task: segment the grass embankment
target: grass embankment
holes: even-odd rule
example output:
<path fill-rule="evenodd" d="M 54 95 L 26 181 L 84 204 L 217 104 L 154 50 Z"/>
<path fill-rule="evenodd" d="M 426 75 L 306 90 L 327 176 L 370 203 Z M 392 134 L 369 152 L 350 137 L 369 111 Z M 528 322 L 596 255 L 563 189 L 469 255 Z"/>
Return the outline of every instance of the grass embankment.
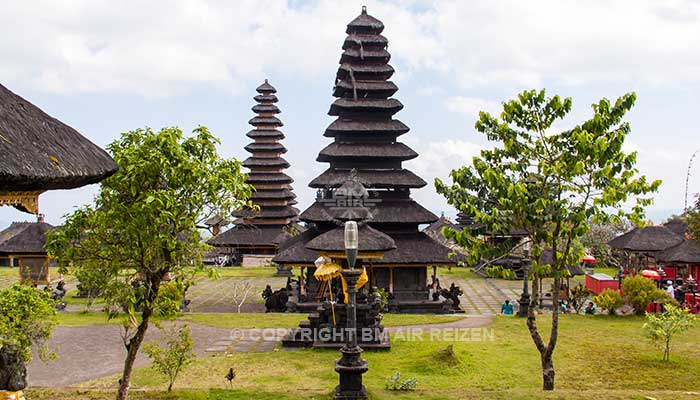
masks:
<path fill-rule="evenodd" d="M 660 362 L 661 353 L 649 344 L 642 329 L 643 317 L 562 316 L 560 341 L 555 354 L 557 393 L 543 394 L 540 390 L 539 358 L 522 318 L 496 317 L 493 324 L 486 329 L 486 340 L 456 341 L 431 341 L 427 334 L 422 341 L 411 341 L 394 338 L 391 351 L 362 353 L 369 362 L 370 370 L 365 376 L 365 383 L 375 399 L 449 399 L 462 398 L 495 399 L 644 399 L 648 396 L 657 399 L 690 399 L 700 397 L 700 346 L 696 345 L 700 328 L 694 328 L 675 339 L 671 362 Z M 284 351 L 261 353 L 235 353 L 230 355 L 201 358 L 179 378 L 175 386 L 183 391 L 170 395 L 162 394 L 166 381 L 150 368 L 137 369 L 133 378 L 134 399 L 195 399 L 280 398 L 328 399 L 338 378 L 332 367 L 339 352 L 330 350 L 303 349 L 298 351 Z M 29 392 L 36 399 L 110 399 L 114 389 L 116 377 L 107 377 L 84 383 L 82 391 L 65 394 L 53 392 Z M 384 382 L 396 370 L 406 377 L 415 377 L 418 382 L 418 391 L 400 394 L 384 390 Z M 227 385 L 223 377 L 230 366 L 238 371 L 233 390 L 225 390 Z M 453 364 L 437 354 L 449 344 L 454 344 L 456 359 Z M 550 320 L 546 316 L 538 322 L 546 330 Z M 483 338 L 483 334 L 475 335 L 470 338 Z"/>
<path fill-rule="evenodd" d="M 260 329 L 267 328 L 290 328 L 297 327 L 300 321 L 306 319 L 306 314 L 264 313 L 187 313 L 173 319 L 209 326 L 221 328 L 236 328 L 243 329 L 256 328 Z M 385 314 L 383 321 L 384 326 L 404 326 L 447 323 L 459 320 L 461 316 L 393 314 Z M 100 312 L 62 312 L 57 315 L 58 324 L 62 326 L 81 326 L 115 324 L 120 324 L 122 319 L 107 320 L 107 314 Z"/>

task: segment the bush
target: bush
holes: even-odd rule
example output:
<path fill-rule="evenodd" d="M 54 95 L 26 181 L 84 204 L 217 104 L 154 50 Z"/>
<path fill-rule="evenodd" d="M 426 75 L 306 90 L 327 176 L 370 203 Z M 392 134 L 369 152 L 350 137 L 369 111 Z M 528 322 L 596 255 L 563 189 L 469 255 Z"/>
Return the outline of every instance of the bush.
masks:
<path fill-rule="evenodd" d="M 623 279 L 622 286 L 626 302 L 633 307 L 637 315 L 644 315 L 646 309 L 652 302 L 671 303 L 674 301 L 664 290 L 658 289 L 654 281 L 639 275 L 629 276 Z"/>
<path fill-rule="evenodd" d="M 166 342 L 164 347 L 160 347 L 156 342 L 144 345 L 144 352 L 153 362 L 153 368 L 168 378 L 169 385 L 167 389 L 169 393 L 179 373 L 190 364 L 192 363 L 196 356 L 193 349 L 193 342 L 190 335 L 190 330 L 188 326 L 184 326 L 178 329 L 175 327 L 165 331 Z"/>
<path fill-rule="evenodd" d="M 615 315 L 615 310 L 623 305 L 623 299 L 619 291 L 614 290 L 610 289 L 606 289 L 592 299 L 595 304 L 602 309 L 607 311 L 611 315 Z"/>
<path fill-rule="evenodd" d="M 516 275 L 513 270 L 496 265 L 497 266 L 485 267 L 485 271 L 488 277 L 496 279 L 512 280 L 516 280 Z"/>
<path fill-rule="evenodd" d="M 402 381 L 401 378 L 401 374 L 397 371 L 395 371 L 386 383 L 385 387 L 387 390 L 398 391 L 415 391 L 417 387 L 417 381 L 414 377 L 410 377 Z"/>
<path fill-rule="evenodd" d="M 661 314 L 646 313 L 647 322 L 642 326 L 647 330 L 647 335 L 652 342 L 663 350 L 663 360 L 668 361 L 670 357 L 670 344 L 674 335 L 689 329 L 695 321 L 695 316 L 690 314 L 689 310 L 672 305 L 668 305 L 665 312 Z"/>

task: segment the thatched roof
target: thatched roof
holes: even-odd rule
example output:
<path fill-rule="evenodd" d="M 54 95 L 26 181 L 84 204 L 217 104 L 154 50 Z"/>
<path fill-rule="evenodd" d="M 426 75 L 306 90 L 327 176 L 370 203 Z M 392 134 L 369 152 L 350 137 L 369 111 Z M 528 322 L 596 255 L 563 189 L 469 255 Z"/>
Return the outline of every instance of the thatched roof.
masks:
<path fill-rule="evenodd" d="M 311 265 L 319 256 L 318 252 L 310 249 L 306 248 L 305 244 L 320 234 L 316 228 L 313 227 L 290 239 L 280 243 L 278 253 L 272 260 L 273 262 L 283 264 L 307 264 Z"/>
<path fill-rule="evenodd" d="M 43 248 L 46 242 L 46 238 L 45 234 L 50 230 L 54 229 L 54 226 L 43 222 L 38 222 L 34 223 L 31 223 L 15 235 L 1 244 L 0 245 L 0 253 L 4 253 L 11 254 L 15 253 L 42 254 L 46 254 L 46 252 Z"/>
<path fill-rule="evenodd" d="M 690 264 L 700 263 L 700 246 L 693 240 L 685 240 L 677 245 L 662 251 L 654 255 L 655 259 L 660 262 Z"/>
<path fill-rule="evenodd" d="M 410 223 L 419 224 L 431 223 L 437 220 L 437 216 L 417 203 L 413 199 L 405 199 L 379 200 L 375 205 L 367 205 L 372 215 L 371 223 L 395 223 L 399 221 L 406 224 Z M 317 201 L 300 214 L 300 219 L 309 222 L 320 222 L 327 221 L 335 215 L 333 208 L 335 204 L 331 201 Z"/>
<path fill-rule="evenodd" d="M 358 170 L 357 175 L 367 188 L 419 188 L 424 187 L 427 183 L 422 179 L 409 170 L 403 169 L 389 170 L 377 169 L 375 170 Z M 337 187 L 347 180 L 351 170 L 336 169 L 330 168 L 314 179 L 309 183 L 309 187 L 316 188 Z"/>
<path fill-rule="evenodd" d="M 0 164 L 0 191 L 33 191 L 57 189 L 70 189 L 98 182 L 116 172 L 117 166 L 113 159 L 102 149 L 94 144 L 74 129 L 45 113 L 37 107 L 0 84 L 0 152 L 4 160 Z"/>
<path fill-rule="evenodd" d="M 394 234 L 390 235 L 396 244 L 396 249 L 388 251 L 385 253 L 383 258 L 374 262 L 376 264 L 400 264 L 413 265 L 455 264 L 458 260 L 462 260 L 463 256 L 459 254 L 450 256 L 453 252 L 451 249 L 437 242 L 423 232 L 418 233 Z"/>
<path fill-rule="evenodd" d="M 360 224 L 358 231 L 359 240 L 358 245 L 358 251 L 375 252 L 379 252 L 391 250 L 396 248 L 394 241 L 391 237 L 365 224 Z M 324 233 L 307 242 L 306 246 L 308 249 L 320 251 L 345 251 L 344 240 L 344 227 L 341 226 Z"/>
<path fill-rule="evenodd" d="M 683 238 L 670 230 L 664 226 L 644 226 L 646 227 L 636 228 L 609 241 L 608 244 L 611 248 L 631 251 L 648 252 L 652 252 L 664 250 L 679 244 L 683 241 Z"/>
<path fill-rule="evenodd" d="M 246 225 L 241 223 L 209 240 L 209 244 L 213 246 L 220 247 L 249 246 L 257 245 L 260 246 L 276 246 L 280 241 L 290 237 L 289 233 L 285 231 L 283 226 Z"/>
<path fill-rule="evenodd" d="M 366 135 L 369 137 L 376 137 L 383 134 L 389 137 L 395 137 L 406 133 L 410 130 L 404 123 L 399 120 L 378 120 L 356 121 L 346 120 L 338 118 L 328 126 L 324 134 L 327 137 L 335 137 L 340 134 Z"/>
<path fill-rule="evenodd" d="M 682 218 L 676 217 L 662 225 L 670 230 L 680 236 L 685 236 L 688 231 L 688 225 L 686 221 Z"/>
<path fill-rule="evenodd" d="M 0 245 L 18 234 L 28 227 L 34 223 L 30 222 L 13 222 L 10 226 L 0 232 Z"/>

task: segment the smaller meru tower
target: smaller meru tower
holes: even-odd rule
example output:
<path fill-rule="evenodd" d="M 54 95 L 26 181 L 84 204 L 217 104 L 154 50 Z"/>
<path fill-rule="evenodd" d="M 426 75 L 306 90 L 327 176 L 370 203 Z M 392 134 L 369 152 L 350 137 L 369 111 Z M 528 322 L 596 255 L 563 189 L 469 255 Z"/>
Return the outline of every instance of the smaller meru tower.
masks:
<path fill-rule="evenodd" d="M 277 103 L 276 89 L 266 81 L 255 90 L 259 93 L 253 99 L 258 103 L 251 108 L 257 115 L 248 122 L 255 128 L 246 134 L 254 141 L 244 148 L 251 154 L 242 164 L 250 170 L 246 182 L 255 188 L 251 198 L 254 208 L 242 210 L 235 215 L 234 227 L 218 235 L 209 242 L 213 245 L 230 249 L 227 253 L 234 259 L 234 264 L 244 264 L 247 260 L 251 264 L 269 264 L 269 259 L 276 253 L 279 243 L 291 237 L 296 225 L 298 210 L 292 206 L 296 203 L 291 184 L 294 180 L 283 171 L 291 165 L 282 156 L 287 150 L 280 142 L 285 136 L 279 129 L 283 124 L 276 115 L 280 113 Z"/>

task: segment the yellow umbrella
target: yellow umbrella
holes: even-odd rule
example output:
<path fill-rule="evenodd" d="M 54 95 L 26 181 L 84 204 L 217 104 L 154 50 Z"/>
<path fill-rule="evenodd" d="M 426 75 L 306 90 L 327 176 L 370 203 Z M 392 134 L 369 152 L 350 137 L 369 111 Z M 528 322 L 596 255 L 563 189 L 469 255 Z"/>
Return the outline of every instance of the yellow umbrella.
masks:
<path fill-rule="evenodd" d="M 330 284 L 330 280 L 336 277 L 340 276 L 344 285 L 344 281 L 341 274 L 342 268 L 341 266 L 335 263 L 330 262 L 326 262 L 316 269 L 314 276 L 317 280 L 322 281 L 329 281 L 329 295 L 331 303 L 333 323 L 334 327 L 336 324 L 336 322 L 332 290 L 331 291 Z"/>
<path fill-rule="evenodd" d="M 369 281 L 367 273 L 365 268 L 363 267 L 362 273 L 358 279 L 356 286 L 357 290 L 361 288 Z M 347 304 L 348 300 L 347 288 L 347 284 L 345 280 L 341 274 L 341 281 L 343 289 L 344 295 L 344 303 Z"/>

